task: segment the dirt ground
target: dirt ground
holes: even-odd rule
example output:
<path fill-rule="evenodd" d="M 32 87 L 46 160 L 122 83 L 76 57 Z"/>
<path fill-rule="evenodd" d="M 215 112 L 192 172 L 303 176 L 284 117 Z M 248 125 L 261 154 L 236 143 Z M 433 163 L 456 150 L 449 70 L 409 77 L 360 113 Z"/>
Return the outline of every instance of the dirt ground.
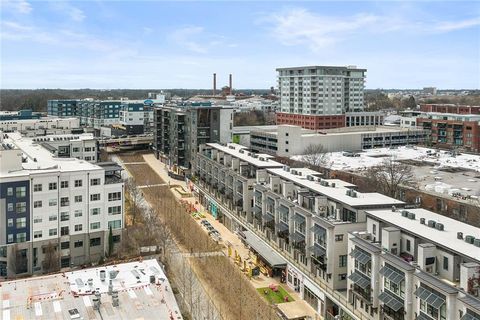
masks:
<path fill-rule="evenodd" d="M 164 184 L 165 182 L 151 168 L 148 164 L 127 164 L 125 166 L 134 178 L 136 185 L 141 186 L 147 185 Z M 123 158 L 122 156 L 122 159 L 124 162 Z"/>

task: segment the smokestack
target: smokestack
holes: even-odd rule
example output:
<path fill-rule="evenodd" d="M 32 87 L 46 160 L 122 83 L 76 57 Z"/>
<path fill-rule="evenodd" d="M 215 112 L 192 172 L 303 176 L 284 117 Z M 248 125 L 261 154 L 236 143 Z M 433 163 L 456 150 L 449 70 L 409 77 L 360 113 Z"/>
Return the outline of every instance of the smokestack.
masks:
<path fill-rule="evenodd" d="M 216 73 L 213 73 L 213 96 L 217 95 L 216 94 Z"/>
<path fill-rule="evenodd" d="M 229 74 L 229 89 L 230 95 L 231 95 L 233 91 L 232 84 L 232 74 Z"/>

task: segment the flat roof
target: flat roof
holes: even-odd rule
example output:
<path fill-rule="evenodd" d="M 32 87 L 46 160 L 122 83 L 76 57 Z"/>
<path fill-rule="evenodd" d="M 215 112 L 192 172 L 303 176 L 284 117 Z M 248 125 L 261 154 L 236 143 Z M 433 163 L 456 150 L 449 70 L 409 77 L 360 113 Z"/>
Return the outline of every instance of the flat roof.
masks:
<path fill-rule="evenodd" d="M 233 143 L 229 143 L 225 146 L 217 143 L 207 143 L 206 145 L 233 156 L 241 160 L 249 163 L 259 168 L 266 168 L 283 167 L 283 164 L 272 160 L 273 156 L 266 154 L 262 154 L 254 153 L 250 151 L 244 146 L 237 144 Z M 255 154 L 255 157 L 251 156 Z"/>
<path fill-rule="evenodd" d="M 245 240 L 254 251 L 255 251 L 265 260 L 273 267 L 282 267 L 287 265 L 287 261 L 281 256 L 268 246 L 257 236 L 252 232 L 247 230 L 242 232 L 245 236 Z"/>
<path fill-rule="evenodd" d="M 156 260 L 152 259 L 141 262 L 133 262 L 104 267 L 95 268 L 38 277 L 2 282 L 2 286 L 3 320 L 24 319 L 93 319 L 97 320 L 116 319 L 171 319 L 183 319 L 169 282 L 164 272 Z M 118 290 L 119 306 L 115 307 L 112 303 L 112 296 L 108 294 L 109 279 L 112 279 L 113 290 Z M 95 289 L 101 293 L 101 302 L 99 311 L 95 310 L 93 301 Z M 104 270 L 107 278 L 102 282 L 100 275 Z M 149 282 L 151 275 L 155 277 L 154 283 Z M 117 274 L 111 278 L 110 271 Z M 77 318 L 71 317 L 72 314 L 78 314 Z"/>
<path fill-rule="evenodd" d="M 367 71 L 367 69 L 364 69 L 358 68 L 355 66 L 333 66 L 317 65 L 314 65 L 310 66 L 306 66 L 292 67 L 288 67 L 276 68 L 276 71 L 285 70 L 297 70 L 301 69 L 318 68 L 330 68 L 341 69 L 350 70 Z"/>
<path fill-rule="evenodd" d="M 415 220 L 410 219 L 401 215 L 401 209 L 394 212 L 390 210 L 368 210 L 367 215 L 395 226 L 403 232 L 407 232 L 434 244 L 447 248 L 451 251 L 457 252 L 461 255 L 469 257 L 480 263 L 480 249 L 472 244 L 470 244 L 461 239 L 457 239 L 457 232 L 463 232 L 463 237 L 470 235 L 480 239 L 480 228 L 464 223 L 424 209 L 409 209 L 406 210 L 415 214 Z M 427 225 L 429 220 L 433 220 L 437 223 L 441 223 L 445 226 L 443 231 L 432 228 Z M 425 225 L 420 223 L 420 218 L 425 218 Z"/>
<path fill-rule="evenodd" d="M 269 168 L 268 171 L 287 180 L 294 182 L 294 183 L 326 196 L 337 201 L 354 207 L 369 206 L 375 206 L 382 205 L 386 206 L 397 205 L 403 205 L 404 202 L 389 197 L 379 193 L 364 193 L 356 192 L 356 197 L 349 196 L 345 193 L 350 189 L 342 185 L 337 185 L 334 187 L 321 185 L 320 182 L 308 180 L 304 170 L 293 168 L 288 172 L 282 168 Z M 302 175 L 297 175 L 292 173 L 292 170 L 302 171 Z"/>

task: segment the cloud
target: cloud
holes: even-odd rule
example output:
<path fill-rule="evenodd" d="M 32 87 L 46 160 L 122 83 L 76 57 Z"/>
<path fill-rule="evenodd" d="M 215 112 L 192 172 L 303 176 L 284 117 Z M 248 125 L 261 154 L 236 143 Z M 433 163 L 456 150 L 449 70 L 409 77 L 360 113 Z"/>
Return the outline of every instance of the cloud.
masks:
<path fill-rule="evenodd" d="M 1 6 L 7 9 L 10 9 L 15 12 L 23 14 L 29 14 L 33 9 L 30 3 L 25 0 L 2 0 L 1 2 Z"/>
<path fill-rule="evenodd" d="M 436 25 L 433 29 L 436 31 L 443 32 L 457 31 L 458 30 L 465 29 L 473 27 L 478 26 L 480 25 L 480 17 L 476 17 L 478 18 L 469 19 L 458 21 L 451 21 L 441 22 Z"/>
<path fill-rule="evenodd" d="M 82 22 L 86 17 L 84 11 L 74 6 L 67 1 L 61 0 L 63 1 L 55 1 L 50 3 L 51 8 L 56 11 L 66 15 L 71 19 L 74 21 L 78 22 Z"/>
<path fill-rule="evenodd" d="M 179 45 L 184 47 L 191 51 L 198 53 L 206 53 L 208 50 L 207 46 L 204 45 L 197 41 L 191 38 L 198 39 L 200 35 L 204 32 L 204 28 L 197 26 L 187 26 L 189 27 L 184 27 L 176 30 L 172 33 L 170 37 L 173 41 Z"/>

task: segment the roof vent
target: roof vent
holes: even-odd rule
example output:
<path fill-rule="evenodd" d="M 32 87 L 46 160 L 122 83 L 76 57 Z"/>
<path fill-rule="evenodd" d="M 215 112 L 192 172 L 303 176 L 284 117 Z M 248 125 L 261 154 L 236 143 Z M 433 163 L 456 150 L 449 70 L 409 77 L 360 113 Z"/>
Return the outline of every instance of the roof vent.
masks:
<path fill-rule="evenodd" d="M 408 218 L 412 220 L 415 220 L 415 213 L 409 212 L 408 213 Z"/>
<path fill-rule="evenodd" d="M 463 237 L 463 233 L 461 232 L 457 232 L 457 239 L 461 239 L 462 241 Z"/>
<path fill-rule="evenodd" d="M 307 175 L 307 180 L 312 181 L 314 181 L 314 177 L 310 175 Z"/>
<path fill-rule="evenodd" d="M 465 242 L 472 244 L 474 243 L 475 237 L 470 235 L 466 235 L 464 241 L 465 239 Z"/>
<path fill-rule="evenodd" d="M 331 185 L 332 188 L 335 188 L 336 187 L 336 183 L 332 182 Z"/>
<path fill-rule="evenodd" d="M 425 218 L 420 218 L 420 224 L 423 224 L 424 226 L 425 222 Z"/>
<path fill-rule="evenodd" d="M 479 247 L 480 247 L 480 238 L 478 238 L 474 240 L 473 245 Z"/>
<path fill-rule="evenodd" d="M 436 222 L 433 220 L 428 220 L 428 226 L 432 228 L 435 228 Z"/>
<path fill-rule="evenodd" d="M 407 217 L 409 213 L 407 210 L 403 210 L 402 209 L 401 214 L 403 217 Z"/>
<path fill-rule="evenodd" d="M 394 206 L 392 206 L 391 210 L 392 212 L 396 212 L 396 207 Z"/>
<path fill-rule="evenodd" d="M 444 230 L 444 225 L 441 223 L 437 223 L 435 227 L 436 227 L 437 230 L 442 231 Z"/>

